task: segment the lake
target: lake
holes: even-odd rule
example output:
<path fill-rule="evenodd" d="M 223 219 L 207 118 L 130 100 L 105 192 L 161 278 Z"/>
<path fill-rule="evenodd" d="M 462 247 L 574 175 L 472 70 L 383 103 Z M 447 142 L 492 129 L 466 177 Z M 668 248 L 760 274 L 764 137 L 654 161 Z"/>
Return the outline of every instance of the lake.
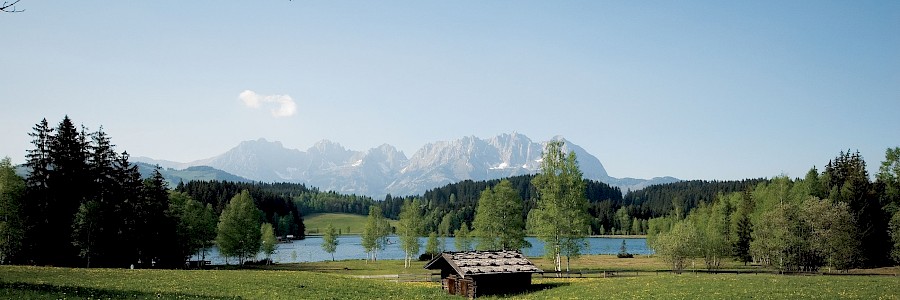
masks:
<path fill-rule="evenodd" d="M 280 263 L 310 262 L 331 260 L 331 255 L 321 249 L 322 237 L 314 236 L 305 239 L 279 244 L 276 253 L 272 255 L 273 262 Z M 619 238 L 591 237 L 586 239 L 588 246 L 584 254 L 617 254 L 624 239 L 628 252 L 634 254 L 653 254 L 652 249 L 648 249 L 645 238 Z M 343 235 L 338 237 L 339 244 L 334 256 L 337 260 L 360 259 L 366 259 L 366 253 L 361 244 L 361 235 Z M 405 253 L 400 249 L 398 236 L 390 236 L 388 245 L 382 250 L 378 252 L 378 259 L 403 259 Z M 533 247 L 523 249 L 523 253 L 530 257 L 543 256 L 543 243 L 535 237 L 527 237 L 526 240 L 531 243 Z M 220 256 L 217 248 L 213 247 L 207 252 L 206 259 L 213 264 L 226 264 L 225 258 Z M 446 251 L 456 251 L 454 244 L 454 237 L 446 238 Z M 422 246 L 420 253 L 424 251 L 426 238 L 422 237 L 420 241 Z M 237 260 L 232 258 L 227 261 L 231 264 L 236 264 Z M 198 255 L 194 256 L 194 260 L 199 259 Z M 265 258 L 259 254 L 258 259 Z"/>

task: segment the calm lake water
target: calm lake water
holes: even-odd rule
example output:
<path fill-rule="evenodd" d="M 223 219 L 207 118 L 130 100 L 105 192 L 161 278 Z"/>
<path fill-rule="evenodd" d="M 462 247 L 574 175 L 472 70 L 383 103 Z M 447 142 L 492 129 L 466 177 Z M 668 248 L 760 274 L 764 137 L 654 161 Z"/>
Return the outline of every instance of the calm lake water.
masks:
<path fill-rule="evenodd" d="M 301 240 L 279 244 L 276 252 L 272 257 L 273 261 L 277 263 L 308 262 L 331 260 L 331 255 L 321 249 L 322 239 L 319 235 Z M 652 254 L 652 250 L 648 248 L 644 238 L 631 238 L 627 239 L 619 238 L 591 237 L 586 239 L 588 243 L 588 247 L 584 254 L 617 254 L 624 239 L 628 252 L 634 254 Z M 361 244 L 361 237 L 357 235 L 345 235 L 338 237 L 339 244 L 334 256 L 337 260 L 360 259 L 366 259 L 366 254 Z M 378 259 L 403 259 L 404 254 L 399 245 L 399 237 L 391 236 L 385 249 L 378 252 Z M 531 248 L 523 249 L 523 253 L 531 257 L 543 256 L 543 242 L 533 237 L 527 237 L 526 240 L 532 244 Z M 217 248 L 214 247 L 207 252 L 206 259 L 213 264 L 226 264 L 225 258 L 220 256 Z M 456 251 L 454 244 L 454 237 L 446 238 L 446 251 Z M 422 253 L 427 238 L 420 238 Z M 227 263 L 234 264 L 238 262 L 234 259 L 229 259 Z M 260 254 L 259 259 L 265 258 Z M 193 259 L 199 259 L 196 255 Z"/>

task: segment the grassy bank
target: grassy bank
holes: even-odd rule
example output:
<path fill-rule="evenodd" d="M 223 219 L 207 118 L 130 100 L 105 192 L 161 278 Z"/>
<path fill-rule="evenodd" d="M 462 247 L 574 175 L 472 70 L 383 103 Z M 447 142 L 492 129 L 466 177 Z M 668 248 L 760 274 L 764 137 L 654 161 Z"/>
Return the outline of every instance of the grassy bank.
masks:
<path fill-rule="evenodd" d="M 535 279 L 535 292 L 507 297 L 513 299 L 750 299 L 900 299 L 900 278 L 884 276 L 809 276 L 758 274 L 680 274 L 663 273 L 655 275 L 575 279 Z M 493 299 L 502 297 L 487 297 Z"/>
<path fill-rule="evenodd" d="M 303 217 L 307 235 L 320 235 L 326 230 L 328 225 L 331 224 L 341 234 L 362 234 L 366 221 L 367 216 L 342 213 L 323 213 L 319 214 L 312 214 Z M 396 226 L 396 220 L 388 220 L 391 226 Z"/>
<path fill-rule="evenodd" d="M 434 299 L 450 298 L 441 291 L 439 285 L 431 283 L 399 283 L 376 280 L 358 279 L 339 275 L 299 271 L 243 270 L 138 270 L 116 269 L 82 269 L 20 266 L 0 266 L 0 297 L 7 299 L 41 298 L 46 299 L 71 298 L 136 298 L 203 299 L 230 298 L 257 299 L 415 299 L 429 298 Z"/>
<path fill-rule="evenodd" d="M 427 274 L 432 271 L 422 269 L 424 262 L 416 262 L 407 270 L 401 260 L 384 260 L 367 263 L 361 260 L 342 261 L 257 266 L 252 269 L 228 270 L 156 270 L 80 269 L 16 266 L 0 266 L 0 298 L 9 299 L 107 298 L 154 299 L 233 299 L 462 299 L 443 294 L 438 283 L 401 283 L 378 279 L 360 279 L 358 275 Z M 619 259 L 611 255 L 584 256 L 573 263 L 577 270 L 622 270 L 635 272 L 619 272 L 616 276 L 605 278 L 543 278 L 535 276 L 533 289 L 528 293 L 495 298 L 528 299 L 744 299 L 900 299 L 900 267 L 871 270 L 853 270 L 850 274 L 873 273 L 895 276 L 740 274 L 711 274 L 687 272 L 679 275 L 654 271 L 668 267 L 656 257 L 641 256 L 631 259 Z M 547 271 L 552 270 L 552 265 L 538 257 L 535 262 Z M 728 267 L 739 269 L 743 264 L 731 262 Z"/>

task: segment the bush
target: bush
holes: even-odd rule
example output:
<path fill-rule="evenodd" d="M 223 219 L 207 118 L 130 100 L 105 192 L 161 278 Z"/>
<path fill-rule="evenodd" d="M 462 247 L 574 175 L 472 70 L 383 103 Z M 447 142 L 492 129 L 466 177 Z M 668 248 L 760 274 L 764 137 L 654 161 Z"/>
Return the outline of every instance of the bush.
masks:
<path fill-rule="evenodd" d="M 436 257 L 440 256 L 440 254 L 438 253 L 424 253 L 420 255 L 418 259 L 420 261 L 429 261 Z"/>
<path fill-rule="evenodd" d="M 628 253 L 625 241 L 623 238 L 619 253 L 617 255 L 618 258 L 633 258 L 633 254 Z"/>
<path fill-rule="evenodd" d="M 244 262 L 244 265 L 268 265 L 272 264 L 272 260 L 270 259 L 264 259 L 260 260 L 248 260 Z"/>

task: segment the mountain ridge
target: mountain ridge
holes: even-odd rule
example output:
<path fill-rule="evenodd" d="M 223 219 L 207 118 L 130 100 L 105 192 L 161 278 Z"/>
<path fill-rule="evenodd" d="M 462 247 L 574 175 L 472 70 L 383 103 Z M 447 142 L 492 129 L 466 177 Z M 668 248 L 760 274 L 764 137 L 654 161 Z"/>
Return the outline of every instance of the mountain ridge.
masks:
<path fill-rule="evenodd" d="M 207 166 L 250 180 L 265 182 L 289 182 L 304 183 L 321 189 L 350 194 L 364 195 L 379 199 L 388 194 L 396 196 L 420 195 L 429 189 L 464 180 L 489 180 L 539 172 L 542 151 L 548 141 L 535 142 L 523 134 L 515 133 L 505 133 L 486 139 L 470 136 L 448 141 L 436 141 L 425 144 L 409 157 L 391 145 L 385 144 L 363 151 L 347 149 L 339 143 L 324 139 L 317 142 L 305 151 L 285 148 L 281 142 L 261 139 L 244 141 L 222 154 L 213 157 L 182 163 L 136 156 L 135 160 L 168 168 L 180 168 Z M 656 177 L 652 179 L 618 178 L 609 176 L 600 160 L 576 144 L 559 135 L 550 140 L 560 140 L 564 142 L 563 151 L 575 151 L 584 177 L 619 187 L 622 191 L 637 190 L 652 184 L 676 182 L 680 180 L 672 177 Z"/>

